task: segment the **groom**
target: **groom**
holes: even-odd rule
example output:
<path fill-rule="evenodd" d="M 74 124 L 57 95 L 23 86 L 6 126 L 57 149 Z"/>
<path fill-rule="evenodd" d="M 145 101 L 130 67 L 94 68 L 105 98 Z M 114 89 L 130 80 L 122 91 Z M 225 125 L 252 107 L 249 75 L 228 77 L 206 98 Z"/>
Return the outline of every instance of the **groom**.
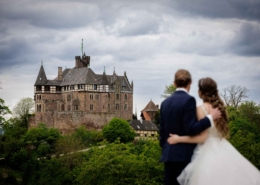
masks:
<path fill-rule="evenodd" d="M 197 122 L 196 111 L 196 103 L 195 98 L 188 94 L 192 82 L 190 73 L 186 70 L 181 69 L 176 72 L 175 77 L 174 83 L 176 90 L 170 97 L 163 101 L 161 105 L 160 118 L 160 144 L 162 148 L 162 155 L 160 161 L 164 163 L 164 174 L 165 172 L 164 183 L 166 185 L 178 185 L 177 178 L 185 167 L 191 160 L 195 146 L 195 144 L 188 144 L 182 143 L 171 145 L 166 142 L 170 134 L 187 135 L 196 135 L 209 127 L 213 126 L 213 120 L 220 118 L 221 114 L 218 109 L 211 109 L 208 116 L 203 119 Z"/>

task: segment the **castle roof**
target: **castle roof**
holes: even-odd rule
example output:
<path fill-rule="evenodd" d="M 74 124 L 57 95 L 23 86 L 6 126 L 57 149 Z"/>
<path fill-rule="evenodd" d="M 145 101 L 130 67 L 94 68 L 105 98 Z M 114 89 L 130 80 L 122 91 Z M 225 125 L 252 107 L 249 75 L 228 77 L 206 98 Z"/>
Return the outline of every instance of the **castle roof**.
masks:
<path fill-rule="evenodd" d="M 131 120 L 130 123 L 131 127 L 135 130 L 148 131 L 157 131 L 159 130 L 157 126 L 157 124 L 156 126 L 153 122 L 144 120 L 140 121 L 141 120 Z"/>
<path fill-rule="evenodd" d="M 149 111 L 156 111 L 157 112 L 159 110 L 157 106 L 156 106 L 152 100 L 151 100 L 142 111 L 143 112 L 144 111 L 148 112 Z"/>
<path fill-rule="evenodd" d="M 38 75 L 36 81 L 34 85 L 46 85 L 48 82 L 44 69 L 43 65 L 41 65 Z"/>

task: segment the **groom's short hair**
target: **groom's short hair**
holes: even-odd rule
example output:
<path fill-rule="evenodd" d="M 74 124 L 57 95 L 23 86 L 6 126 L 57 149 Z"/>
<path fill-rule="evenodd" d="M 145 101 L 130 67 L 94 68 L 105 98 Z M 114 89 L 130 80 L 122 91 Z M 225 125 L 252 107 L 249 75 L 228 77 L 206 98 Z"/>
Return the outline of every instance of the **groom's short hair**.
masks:
<path fill-rule="evenodd" d="M 175 83 L 177 87 L 187 87 L 188 84 L 191 83 L 191 74 L 189 73 L 190 72 L 184 69 L 180 69 L 175 73 L 175 77 L 174 82 Z"/>

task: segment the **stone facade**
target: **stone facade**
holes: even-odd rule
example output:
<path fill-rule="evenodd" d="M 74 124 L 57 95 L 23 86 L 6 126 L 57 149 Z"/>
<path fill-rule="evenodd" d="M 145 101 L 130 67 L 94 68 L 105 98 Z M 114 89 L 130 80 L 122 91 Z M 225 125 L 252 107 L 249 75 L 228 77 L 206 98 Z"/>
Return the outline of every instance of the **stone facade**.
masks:
<path fill-rule="evenodd" d="M 30 127 L 36 127 L 40 121 L 47 124 L 47 126 L 57 128 L 64 133 L 69 133 L 75 130 L 78 126 L 84 125 L 90 129 L 100 129 L 114 117 L 116 117 L 131 121 L 133 112 L 133 82 L 130 84 L 125 71 L 124 76 L 118 76 L 114 71 L 112 75 L 106 75 L 105 70 L 104 70 L 103 74 L 95 74 L 90 67 L 90 57 L 84 54 L 82 57 L 78 56 L 75 57 L 75 68 L 62 70 L 59 66 L 57 77 L 53 80 L 48 80 L 45 73 L 43 66 L 41 66 L 39 73 L 34 86 L 35 100 L 35 117 L 30 120 Z"/>

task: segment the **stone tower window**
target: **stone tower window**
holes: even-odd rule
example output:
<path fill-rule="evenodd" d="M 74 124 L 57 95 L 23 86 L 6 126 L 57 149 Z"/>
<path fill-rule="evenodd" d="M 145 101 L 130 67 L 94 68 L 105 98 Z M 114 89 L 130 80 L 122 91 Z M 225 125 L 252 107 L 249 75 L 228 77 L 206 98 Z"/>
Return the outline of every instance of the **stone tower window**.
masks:
<path fill-rule="evenodd" d="M 61 111 L 64 111 L 64 104 L 62 104 L 61 107 Z"/>
<path fill-rule="evenodd" d="M 96 96 L 96 99 L 99 99 L 98 93 Z"/>
<path fill-rule="evenodd" d="M 72 110 L 71 109 L 71 105 L 68 105 L 67 108 L 68 111 Z"/>
<path fill-rule="evenodd" d="M 124 110 L 127 110 L 127 104 L 124 104 Z"/>
<path fill-rule="evenodd" d="M 90 99 L 93 100 L 93 94 L 90 94 Z"/>
<path fill-rule="evenodd" d="M 119 104 L 116 104 L 116 110 L 119 110 Z"/>
<path fill-rule="evenodd" d="M 116 99 L 119 100 L 119 94 L 116 94 Z"/>
<path fill-rule="evenodd" d="M 127 94 L 124 95 L 125 100 L 127 100 Z"/>
<path fill-rule="evenodd" d="M 71 99 L 71 95 L 69 93 L 67 96 L 67 101 L 70 101 Z"/>
<path fill-rule="evenodd" d="M 110 94 L 108 92 L 108 99 L 110 99 Z"/>
<path fill-rule="evenodd" d="M 90 110 L 93 110 L 93 104 L 90 104 Z"/>
<path fill-rule="evenodd" d="M 38 104 L 37 107 L 37 112 L 41 112 L 41 104 Z"/>
<path fill-rule="evenodd" d="M 110 104 L 108 104 L 108 111 L 110 111 Z"/>

